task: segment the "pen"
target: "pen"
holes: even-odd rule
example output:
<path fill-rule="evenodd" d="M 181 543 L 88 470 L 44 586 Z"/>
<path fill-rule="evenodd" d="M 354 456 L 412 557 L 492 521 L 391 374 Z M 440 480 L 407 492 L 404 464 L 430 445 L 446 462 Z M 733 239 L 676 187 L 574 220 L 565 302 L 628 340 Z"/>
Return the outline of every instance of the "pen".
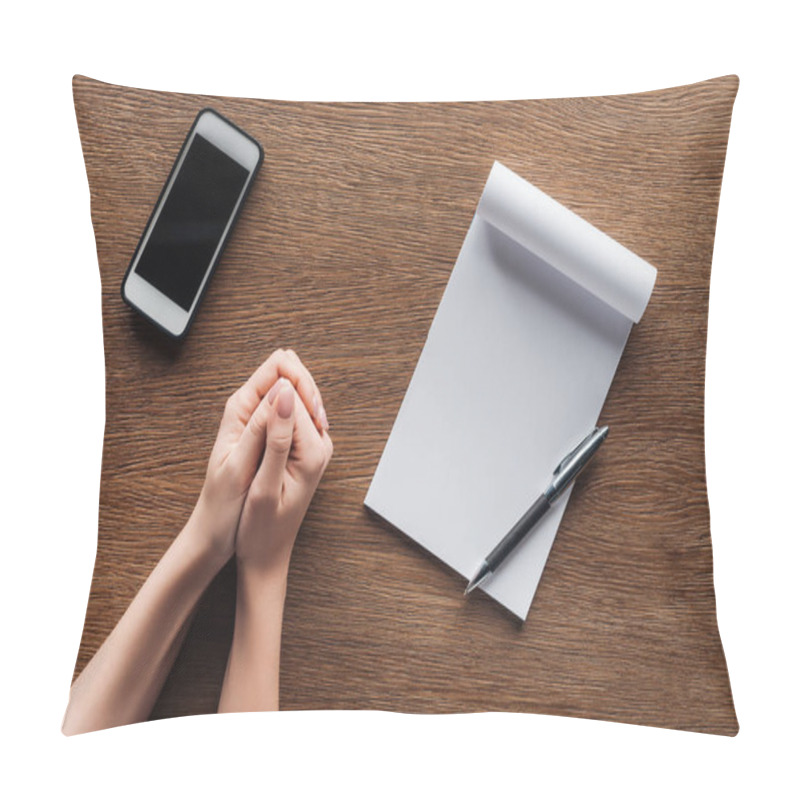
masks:
<path fill-rule="evenodd" d="M 559 463 L 554 472 L 550 484 L 529 509 L 484 560 L 476 573 L 466 586 L 465 595 L 480 585 L 492 575 L 516 547 L 521 543 L 554 503 L 590 461 L 608 434 L 608 425 L 601 428 L 595 427 L 589 435 Z"/>

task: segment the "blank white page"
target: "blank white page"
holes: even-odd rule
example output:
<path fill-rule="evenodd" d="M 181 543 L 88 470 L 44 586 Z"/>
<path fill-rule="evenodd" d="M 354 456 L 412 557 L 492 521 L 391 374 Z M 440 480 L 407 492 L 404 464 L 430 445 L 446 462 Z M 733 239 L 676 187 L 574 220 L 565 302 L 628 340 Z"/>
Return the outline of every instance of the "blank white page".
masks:
<path fill-rule="evenodd" d="M 632 325 L 632 320 L 539 256 L 484 218 L 478 206 L 365 500 L 367 506 L 467 579 L 548 484 L 555 466 L 595 426 Z M 569 497 L 569 490 L 481 589 L 525 620 Z M 492 177 L 522 179 L 496 163 L 481 202 L 491 189 Z"/>

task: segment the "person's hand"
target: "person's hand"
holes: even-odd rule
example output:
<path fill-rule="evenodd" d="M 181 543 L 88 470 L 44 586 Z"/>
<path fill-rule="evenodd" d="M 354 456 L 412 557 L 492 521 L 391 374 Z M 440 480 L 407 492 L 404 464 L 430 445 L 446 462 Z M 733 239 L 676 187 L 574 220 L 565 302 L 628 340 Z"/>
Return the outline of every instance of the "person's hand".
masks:
<path fill-rule="evenodd" d="M 318 429 L 314 424 L 307 408 L 291 383 L 282 377 L 270 390 L 263 405 L 266 425 L 266 444 L 263 457 L 247 494 L 237 532 L 235 550 L 240 570 L 253 574 L 285 578 L 293 545 L 302 520 L 323 473 L 332 455 L 333 445 L 325 427 Z"/>
<path fill-rule="evenodd" d="M 267 436 L 267 421 L 272 412 L 267 399 L 267 393 L 281 377 L 287 380 L 303 409 L 304 421 L 318 438 L 327 435 L 328 423 L 320 394 L 309 372 L 292 350 L 277 350 L 260 366 L 244 385 L 235 391 L 227 400 L 217 437 L 209 460 L 205 482 L 192 518 L 193 526 L 204 543 L 211 546 L 223 562 L 233 554 L 237 526 L 245 499 L 261 462 Z"/>

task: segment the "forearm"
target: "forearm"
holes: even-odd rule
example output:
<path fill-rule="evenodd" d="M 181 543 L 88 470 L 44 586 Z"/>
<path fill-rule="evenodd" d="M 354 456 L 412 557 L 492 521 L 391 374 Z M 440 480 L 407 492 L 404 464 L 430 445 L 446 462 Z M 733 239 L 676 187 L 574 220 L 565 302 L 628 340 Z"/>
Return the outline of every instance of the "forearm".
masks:
<path fill-rule="evenodd" d="M 68 708 L 64 719 L 63 732 L 67 735 L 142 721 L 148 717 L 174 660 L 198 599 L 225 561 L 225 554 L 213 551 L 197 528 L 203 523 L 194 513 L 182 532 L 178 535 L 146 581 L 117 625 L 72 686 Z"/>
<path fill-rule="evenodd" d="M 279 704 L 279 682 L 282 621 L 287 581 L 288 565 L 267 572 L 254 570 L 240 563 L 238 568 L 236 614 L 233 640 L 219 703 L 219 712 L 278 710 Z"/>

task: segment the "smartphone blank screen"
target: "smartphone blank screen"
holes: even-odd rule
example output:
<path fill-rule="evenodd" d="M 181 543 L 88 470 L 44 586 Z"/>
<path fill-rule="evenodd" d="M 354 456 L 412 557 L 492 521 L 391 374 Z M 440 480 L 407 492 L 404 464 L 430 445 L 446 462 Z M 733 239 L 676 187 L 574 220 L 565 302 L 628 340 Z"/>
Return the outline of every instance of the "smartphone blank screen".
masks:
<path fill-rule="evenodd" d="M 185 310 L 189 311 L 249 175 L 249 171 L 201 136 L 196 133 L 134 271 Z"/>

